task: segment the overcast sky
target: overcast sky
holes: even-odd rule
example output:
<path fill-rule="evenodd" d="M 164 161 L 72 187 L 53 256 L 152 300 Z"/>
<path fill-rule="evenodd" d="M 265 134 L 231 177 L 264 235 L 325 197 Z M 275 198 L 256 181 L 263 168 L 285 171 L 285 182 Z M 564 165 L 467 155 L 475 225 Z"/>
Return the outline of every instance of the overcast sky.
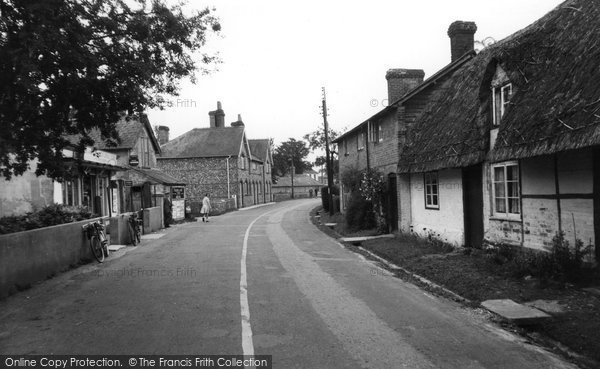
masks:
<path fill-rule="evenodd" d="M 152 125 L 169 125 L 172 139 L 191 129 L 209 127 L 208 111 L 216 109 L 216 101 L 222 101 L 227 125 L 241 114 L 249 138 L 273 138 L 277 144 L 291 137 L 298 139 L 317 128 L 323 122 L 320 113 L 321 87 L 326 87 L 330 126 L 337 130 L 350 129 L 383 108 L 387 94 L 385 74 L 389 68 L 423 68 L 426 79 L 450 62 L 450 43 L 447 33 L 448 26 L 455 20 L 474 21 L 478 28 L 474 40 L 481 40 L 490 37 L 500 40 L 534 22 L 563 1 L 557 0 L 430 0 L 412 1 L 402 0 L 338 1 L 214 0 L 206 2 L 193 0 L 189 7 L 215 7 L 222 24 L 222 37 L 210 39 L 209 49 L 219 51 L 223 62 L 213 74 L 199 77 L 195 85 L 183 80 L 180 96 L 172 99 L 173 106 L 162 111 L 149 111 L 149 117 Z"/>

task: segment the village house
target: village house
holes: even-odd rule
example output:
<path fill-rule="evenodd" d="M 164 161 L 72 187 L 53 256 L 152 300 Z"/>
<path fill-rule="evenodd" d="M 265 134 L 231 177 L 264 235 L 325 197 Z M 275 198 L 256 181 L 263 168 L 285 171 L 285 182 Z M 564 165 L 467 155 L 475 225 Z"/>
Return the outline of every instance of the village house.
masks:
<path fill-rule="evenodd" d="M 272 201 L 271 178 L 272 161 L 270 140 L 257 140 L 252 142 L 246 138 L 245 126 L 240 116 L 230 127 L 225 127 L 225 114 L 219 101 L 216 110 L 209 112 L 210 127 L 193 129 L 163 145 L 161 157 L 157 158 L 158 165 L 163 171 L 187 184 L 187 194 L 193 214 L 199 215 L 203 196 L 208 193 L 215 213 Z M 250 147 L 255 147 L 255 153 Z"/>
<path fill-rule="evenodd" d="M 92 213 L 101 216 L 109 216 L 118 212 L 113 205 L 119 202 L 121 198 L 119 192 L 115 190 L 117 184 L 110 179 L 125 168 L 118 165 L 116 155 L 93 147 L 87 147 L 81 160 L 76 160 L 76 155 L 73 149 L 63 149 L 64 163 L 69 177 L 62 180 L 54 180 L 46 176 L 36 176 L 37 160 L 32 160 L 29 164 L 29 168 L 23 175 L 13 176 L 9 182 L 5 178 L 0 179 L 0 217 L 12 215 L 22 215 L 56 203 L 71 206 L 87 206 Z"/>
<path fill-rule="evenodd" d="M 272 146 L 273 144 L 272 139 L 249 139 L 248 141 L 251 153 L 261 161 L 255 161 L 257 168 L 261 173 L 262 178 L 258 185 L 257 196 L 262 197 L 262 201 L 256 201 L 265 203 L 273 201 L 271 174 L 273 160 L 272 157 Z M 238 121 L 241 121 L 241 117 L 238 117 Z"/>
<path fill-rule="evenodd" d="M 115 213 L 138 211 L 145 208 L 158 207 L 163 208 L 165 196 L 172 204 L 172 213 L 173 220 L 182 220 L 185 216 L 185 184 L 177 179 L 158 169 L 156 159 L 161 152 L 160 146 L 146 115 L 142 114 L 137 116 L 124 117 L 115 125 L 119 139 L 116 145 L 107 144 L 96 132 L 90 136 L 95 140 L 95 144 L 99 149 L 114 154 L 118 165 L 127 169 L 116 174 L 113 178 L 116 187 L 122 194 L 121 203 L 114 203 Z M 165 137 L 164 128 L 157 127 L 158 133 Z M 168 128 L 165 134 L 168 141 Z"/>
<path fill-rule="evenodd" d="M 315 197 L 319 195 L 319 192 L 323 184 L 316 180 L 311 173 L 308 174 L 305 173 L 297 175 L 291 176 L 290 175 L 278 178 L 277 183 L 273 185 L 273 197 L 274 201 L 280 201 L 295 198 L 304 198 Z"/>
<path fill-rule="evenodd" d="M 334 142 L 338 145 L 339 156 L 340 176 L 347 170 L 352 168 L 360 170 L 376 170 L 385 176 L 387 187 L 387 197 L 383 204 L 387 218 L 388 227 L 390 231 L 396 230 L 400 221 L 399 207 L 403 200 L 399 198 L 399 188 L 408 184 L 399 182 L 396 175 L 400 151 L 406 142 L 406 135 L 435 91 L 461 66 L 474 56 L 473 46 L 476 27 L 474 23 L 458 21 L 451 24 L 448 34 L 450 35 L 452 60 L 448 65 L 424 81 L 424 72 L 419 69 L 391 69 L 387 71 L 386 76 L 388 87 L 388 99 L 389 105 L 366 120 L 338 137 Z M 349 190 L 340 182 L 341 209 L 343 213 L 348 205 Z"/>
<path fill-rule="evenodd" d="M 600 74 L 597 67 L 600 56 L 600 3 L 591 1 L 567 1 L 530 26 L 485 49 L 462 66 L 434 94 L 410 132 L 398 165 L 399 179 L 409 185 L 400 187 L 408 201 L 401 201 L 401 230 L 428 235 L 459 245 L 478 246 L 483 242 L 521 246 L 537 249 L 547 249 L 556 233 L 563 232 L 572 246 L 578 240 L 596 246 L 600 231 Z"/>

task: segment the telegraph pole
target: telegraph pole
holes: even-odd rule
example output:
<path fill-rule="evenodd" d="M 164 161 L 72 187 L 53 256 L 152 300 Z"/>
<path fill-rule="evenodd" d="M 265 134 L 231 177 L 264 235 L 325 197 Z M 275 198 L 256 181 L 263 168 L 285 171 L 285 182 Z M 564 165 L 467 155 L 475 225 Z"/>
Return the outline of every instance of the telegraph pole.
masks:
<path fill-rule="evenodd" d="M 333 186 L 333 171 L 329 146 L 328 129 L 327 115 L 326 98 L 325 88 L 322 86 L 322 111 L 324 127 L 325 138 L 326 160 L 327 177 L 328 185 L 328 197 L 329 211 L 330 215 L 334 214 L 333 196 L 332 192 Z"/>

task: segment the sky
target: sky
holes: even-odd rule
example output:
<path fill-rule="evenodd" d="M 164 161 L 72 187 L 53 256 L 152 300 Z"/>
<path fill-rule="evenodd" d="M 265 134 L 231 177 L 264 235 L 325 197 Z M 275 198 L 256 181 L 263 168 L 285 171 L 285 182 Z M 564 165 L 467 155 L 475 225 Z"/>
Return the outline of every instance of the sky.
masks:
<path fill-rule="evenodd" d="M 180 96 L 169 98 L 171 106 L 163 110 L 148 111 L 151 125 L 167 125 L 170 129 L 170 137 L 174 138 L 194 128 L 209 127 L 208 111 L 216 109 L 217 101 L 221 101 L 227 126 L 241 113 L 248 139 L 273 138 L 276 145 L 290 138 L 300 139 L 304 135 L 323 126 L 321 111 L 322 87 L 326 89 L 329 126 L 338 131 L 350 129 L 385 107 L 387 94 L 386 70 L 393 68 L 424 69 L 426 79 L 450 62 L 450 41 L 447 35 L 448 26 L 455 20 L 474 21 L 478 27 L 474 40 L 482 40 L 490 37 L 498 41 L 527 26 L 560 4 L 563 0 L 434 0 L 356 1 L 194 0 L 187 4 L 188 8 L 214 8 L 222 26 L 221 35 L 210 37 L 205 50 L 218 52 L 222 61 L 209 75 L 197 75 L 196 85 L 182 79 Z"/>

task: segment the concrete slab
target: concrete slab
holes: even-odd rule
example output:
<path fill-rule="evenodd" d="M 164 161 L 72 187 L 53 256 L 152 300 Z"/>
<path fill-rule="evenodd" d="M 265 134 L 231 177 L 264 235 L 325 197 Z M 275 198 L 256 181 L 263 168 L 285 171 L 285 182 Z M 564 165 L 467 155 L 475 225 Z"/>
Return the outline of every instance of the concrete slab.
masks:
<path fill-rule="evenodd" d="M 372 236 L 354 237 L 344 237 L 339 239 L 339 241 L 348 242 L 360 242 L 369 240 L 373 239 L 384 238 L 392 238 L 395 236 L 392 234 L 387 234 L 383 235 Z"/>
<path fill-rule="evenodd" d="M 509 299 L 500 299 L 496 300 L 488 300 L 481 303 L 482 306 L 488 310 L 518 325 L 530 325 L 535 324 L 547 319 L 551 318 L 551 316 L 535 308 L 519 304 Z"/>
<path fill-rule="evenodd" d="M 155 240 L 160 238 L 164 236 L 167 233 L 151 233 L 149 234 L 145 234 L 141 236 L 142 241 L 143 240 L 147 239 L 151 240 Z"/>
<path fill-rule="evenodd" d="M 110 245 L 108 246 L 108 250 L 112 252 L 117 251 L 121 249 L 126 247 L 126 245 L 120 245 L 116 244 L 114 245 Z"/>
<path fill-rule="evenodd" d="M 338 224 L 336 223 L 325 223 L 325 226 L 332 228 L 336 226 Z"/>

